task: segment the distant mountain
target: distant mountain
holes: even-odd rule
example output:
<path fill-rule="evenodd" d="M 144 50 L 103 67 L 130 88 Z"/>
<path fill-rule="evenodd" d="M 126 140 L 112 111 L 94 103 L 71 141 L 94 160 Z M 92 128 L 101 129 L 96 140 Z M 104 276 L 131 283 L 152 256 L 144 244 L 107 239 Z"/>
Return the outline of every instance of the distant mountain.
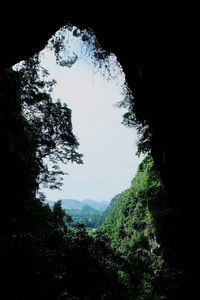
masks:
<path fill-rule="evenodd" d="M 62 203 L 62 208 L 64 209 L 66 213 L 72 216 L 74 223 L 72 224 L 81 223 L 85 224 L 86 228 L 96 228 L 102 224 L 103 220 L 104 211 L 105 211 L 109 204 L 109 202 L 103 201 L 104 202 L 99 202 L 89 199 L 85 199 L 81 201 L 76 199 L 61 199 Z M 45 202 L 52 208 L 55 202 L 53 201 L 46 200 Z"/>
<path fill-rule="evenodd" d="M 84 199 L 82 202 L 91 207 L 97 210 L 104 211 L 105 211 L 108 206 L 109 206 L 109 202 L 105 201 L 101 202 L 99 202 L 89 199 Z"/>
<path fill-rule="evenodd" d="M 79 200 L 73 199 L 61 199 L 62 203 L 62 208 L 65 209 L 72 209 L 81 210 L 85 205 L 84 203 Z"/>
<path fill-rule="evenodd" d="M 88 206 L 102 212 L 105 211 L 109 204 L 110 203 L 106 201 L 100 202 L 99 202 L 89 199 L 85 199 L 81 201 L 82 200 L 72 199 L 61 199 L 62 203 L 62 208 L 65 209 L 69 209 L 82 210 L 84 206 Z M 46 200 L 45 202 L 49 204 L 50 208 L 51 207 L 53 206 L 55 202 L 54 201 Z"/>

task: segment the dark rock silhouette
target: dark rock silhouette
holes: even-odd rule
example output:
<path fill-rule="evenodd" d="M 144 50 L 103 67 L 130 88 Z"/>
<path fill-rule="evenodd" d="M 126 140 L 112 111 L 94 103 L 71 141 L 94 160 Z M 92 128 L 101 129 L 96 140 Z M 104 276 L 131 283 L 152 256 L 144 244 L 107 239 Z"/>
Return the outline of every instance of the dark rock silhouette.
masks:
<path fill-rule="evenodd" d="M 134 91 L 136 115 L 138 120 L 142 122 L 146 121 L 150 128 L 152 135 L 151 141 L 152 155 L 159 170 L 172 207 L 176 213 L 176 217 L 169 221 L 169 236 L 165 246 L 170 252 L 166 254 L 171 263 L 180 266 L 188 275 L 189 297 L 185 291 L 185 299 L 193 299 L 197 288 L 199 255 L 196 243 L 199 234 L 198 229 L 198 203 L 195 195 L 196 189 L 192 167 L 196 164 L 197 154 L 194 146 L 197 136 L 192 137 L 195 127 L 195 117 L 190 122 L 189 118 L 192 114 L 194 97 L 192 99 L 191 84 L 192 76 L 189 65 L 193 58 L 192 51 L 187 50 L 186 43 L 191 49 L 193 45 L 192 37 L 193 33 L 180 9 L 170 8 L 156 12 L 152 6 L 145 14 L 144 10 L 126 6 L 113 9 L 110 14 L 105 7 L 99 5 L 93 13 L 86 8 L 80 12 L 67 3 L 66 7 L 54 5 L 43 13 L 38 7 L 26 8 L 11 11 L 11 8 L 1 12 L 9 17 L 5 20 L 0 20 L 1 35 L 0 64 L 2 68 L 10 66 L 42 49 L 51 35 L 65 23 L 70 23 L 81 28 L 92 28 L 95 33 L 100 44 L 108 51 L 115 53 L 125 72 L 129 86 Z M 5 143 L 5 137 L 1 137 L 1 144 Z M 1 148 L 0 157 L 3 153 Z M 55 14 L 55 9 L 59 10 Z M 4 174 L 4 168 L 1 172 Z"/>

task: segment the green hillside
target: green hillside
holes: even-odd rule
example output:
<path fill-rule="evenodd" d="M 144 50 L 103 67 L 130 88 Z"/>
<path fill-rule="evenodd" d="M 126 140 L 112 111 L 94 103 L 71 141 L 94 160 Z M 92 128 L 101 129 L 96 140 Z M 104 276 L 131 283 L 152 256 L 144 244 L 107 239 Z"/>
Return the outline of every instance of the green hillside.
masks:
<path fill-rule="evenodd" d="M 66 214 L 71 216 L 72 218 L 71 226 L 75 226 L 77 223 L 85 225 L 87 229 L 94 229 L 98 227 L 103 223 L 104 217 L 104 212 L 107 206 L 108 206 L 108 202 L 104 201 L 105 202 L 98 202 L 93 200 L 87 199 L 86 199 L 82 201 L 74 199 L 62 199 L 61 202 L 62 209 L 66 212 Z M 55 202 L 51 201 L 46 201 L 52 209 Z"/>
<path fill-rule="evenodd" d="M 72 224 L 73 225 L 78 224 L 76 223 L 83 224 L 84 224 L 87 229 L 94 229 L 100 226 L 103 222 L 103 212 L 100 210 L 95 209 L 91 207 L 88 205 L 84 205 L 82 209 L 65 209 L 66 214 L 67 214 L 71 216 L 73 221 Z"/>
<path fill-rule="evenodd" d="M 81 210 L 85 205 L 84 203 L 78 200 L 74 199 L 61 199 L 62 203 L 62 208 L 65 209 L 72 209 Z"/>
<path fill-rule="evenodd" d="M 166 197 L 159 175 L 155 168 L 151 157 L 147 156 L 139 166 L 138 171 L 131 184 L 130 188 L 113 198 L 110 205 L 105 213 L 105 220 L 103 225 L 99 228 L 98 232 L 118 254 L 124 259 L 127 264 L 127 268 L 125 272 L 121 272 L 121 279 L 135 296 L 133 299 L 168 299 L 166 295 L 170 289 L 173 295 L 176 289 L 176 272 L 169 268 L 163 257 L 162 240 L 167 238 L 167 229 L 164 229 L 165 218 L 171 213 L 168 209 Z"/>

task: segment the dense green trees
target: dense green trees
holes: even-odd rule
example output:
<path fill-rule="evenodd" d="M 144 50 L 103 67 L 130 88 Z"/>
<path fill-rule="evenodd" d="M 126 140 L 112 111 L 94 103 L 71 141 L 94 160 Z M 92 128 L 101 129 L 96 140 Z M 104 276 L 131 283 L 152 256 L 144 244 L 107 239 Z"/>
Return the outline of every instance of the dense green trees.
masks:
<path fill-rule="evenodd" d="M 71 231 L 64 221 L 66 216 L 59 203 L 55 205 L 52 212 L 48 207 L 35 200 L 35 204 L 25 218 L 20 230 L 14 230 L 9 235 L 1 236 L 1 257 L 2 287 L 1 292 L 7 297 L 4 299 L 15 299 L 16 296 L 20 299 L 44 299 L 71 299 L 75 297 L 79 299 L 125 299 L 126 291 L 121 282 L 120 284 L 117 274 L 119 262 L 117 256 L 108 249 L 104 241 L 99 239 L 94 240 L 91 236 L 88 235 L 83 225 L 78 225 Z"/>
<path fill-rule="evenodd" d="M 99 232 L 108 240 L 111 246 L 126 262 L 126 268 L 121 270 L 120 277 L 122 281 L 127 287 L 130 293 L 130 299 L 177 299 L 179 283 L 178 271 L 169 267 L 165 259 L 162 244 L 167 235 L 167 230 L 164 226 L 166 216 L 170 214 L 166 197 L 159 175 L 155 168 L 152 158 L 148 155 L 140 165 L 137 173 L 131 184 L 130 188 L 113 198 L 110 207 L 107 211 L 104 224 L 100 227 Z"/>
<path fill-rule="evenodd" d="M 94 229 L 98 227 L 102 224 L 104 217 L 104 213 L 101 211 L 97 210 L 93 208 L 88 205 L 84 205 L 82 209 L 67 209 L 65 210 L 67 214 L 69 214 L 72 218 L 73 220 L 72 225 L 79 223 L 84 224 L 86 228 L 90 229 Z"/>

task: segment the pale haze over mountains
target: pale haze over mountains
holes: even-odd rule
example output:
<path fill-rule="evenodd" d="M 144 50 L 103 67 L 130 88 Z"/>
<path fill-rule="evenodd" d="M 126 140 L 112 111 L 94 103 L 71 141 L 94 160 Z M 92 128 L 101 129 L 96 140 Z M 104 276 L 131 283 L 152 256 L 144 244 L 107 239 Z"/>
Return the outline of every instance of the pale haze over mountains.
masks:
<path fill-rule="evenodd" d="M 100 211 L 104 211 L 108 206 L 109 205 L 109 201 L 105 201 L 99 202 L 89 199 L 78 200 L 76 199 L 60 199 L 62 202 L 62 208 L 65 209 L 70 209 L 83 210 L 81 209 L 85 206 L 90 206 L 90 207 Z M 45 202 L 47 203 L 52 207 L 56 201 L 54 201 L 46 200 Z"/>

